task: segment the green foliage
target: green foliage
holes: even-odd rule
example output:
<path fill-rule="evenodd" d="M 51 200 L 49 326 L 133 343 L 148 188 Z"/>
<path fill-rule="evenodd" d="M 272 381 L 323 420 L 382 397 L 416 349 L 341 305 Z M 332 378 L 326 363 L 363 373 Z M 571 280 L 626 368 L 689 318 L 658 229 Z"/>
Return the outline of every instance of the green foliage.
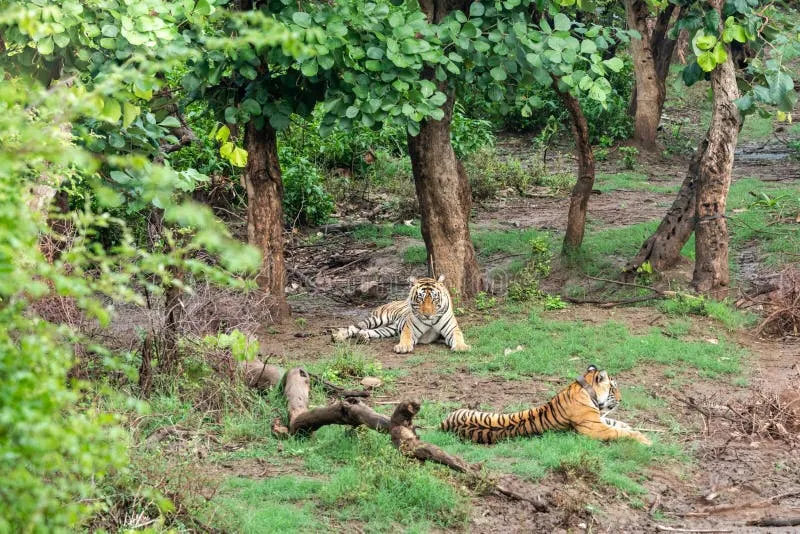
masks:
<path fill-rule="evenodd" d="M 493 198 L 499 189 L 510 187 L 516 190 L 520 194 L 524 194 L 535 178 L 531 172 L 524 168 L 519 160 L 513 158 L 501 159 L 492 146 L 478 150 L 464 161 L 464 166 L 468 176 L 472 190 L 473 198 L 479 201 Z"/>
<path fill-rule="evenodd" d="M 559 295 L 545 295 L 543 304 L 545 310 L 558 310 L 567 308 L 567 303 L 563 301 Z"/>
<path fill-rule="evenodd" d="M 491 122 L 487 120 L 470 118 L 466 115 L 462 105 L 457 103 L 454 110 L 453 117 L 450 128 L 451 140 L 453 148 L 457 157 L 462 160 L 470 155 L 495 146 L 495 139 Z"/>
<path fill-rule="evenodd" d="M 235 329 L 229 334 L 223 333 L 205 336 L 202 341 L 205 346 L 211 349 L 230 349 L 232 356 L 238 361 L 253 360 L 259 353 L 259 344 L 258 340 L 241 332 L 240 330 Z"/>
<path fill-rule="evenodd" d="M 287 222 L 292 225 L 317 225 L 325 223 L 335 208 L 333 199 L 323 186 L 323 177 L 319 170 L 306 156 L 298 154 L 288 148 L 283 148 L 279 151 L 282 164 L 282 173 L 284 189 L 283 205 Z"/>
<path fill-rule="evenodd" d="M 748 314 L 735 309 L 728 301 L 716 301 L 703 296 L 696 296 L 680 293 L 674 297 L 660 302 L 659 307 L 665 314 L 682 316 L 691 315 L 708 316 L 721 322 L 728 330 L 733 331 L 753 324 L 755 318 L 752 314 Z"/>
<path fill-rule="evenodd" d="M 339 345 L 336 349 L 333 358 L 326 362 L 319 364 L 323 368 L 322 377 L 326 380 L 339 383 L 360 379 L 366 376 L 383 377 L 382 366 L 380 362 L 369 357 L 355 347 L 348 345 Z"/>
<path fill-rule="evenodd" d="M 630 146 L 620 147 L 619 150 L 622 155 L 623 168 L 627 170 L 633 170 L 636 166 L 639 153 L 638 148 Z"/>
<path fill-rule="evenodd" d="M 482 291 L 475 296 L 475 306 L 477 310 L 482 311 L 488 310 L 493 308 L 497 305 L 497 300 L 494 296 L 489 296 L 486 292 Z"/>
<path fill-rule="evenodd" d="M 508 290 L 508 297 L 513 301 L 528 301 L 542 297 L 543 295 L 539 287 L 540 280 L 549 276 L 551 269 L 552 254 L 549 241 L 542 238 L 535 238 L 528 243 L 531 251 L 531 257 L 526 265 L 509 285 Z"/>

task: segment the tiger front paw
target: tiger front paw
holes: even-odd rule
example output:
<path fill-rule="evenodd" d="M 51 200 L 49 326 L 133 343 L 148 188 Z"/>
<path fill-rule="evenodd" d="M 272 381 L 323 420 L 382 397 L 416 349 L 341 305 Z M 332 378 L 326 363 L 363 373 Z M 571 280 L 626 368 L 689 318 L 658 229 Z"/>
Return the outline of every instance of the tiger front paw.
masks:
<path fill-rule="evenodd" d="M 371 340 L 370 339 L 369 333 L 363 330 L 357 333 L 355 337 L 356 337 L 358 343 L 367 343 Z"/>
<path fill-rule="evenodd" d="M 451 351 L 456 352 L 464 352 L 469 351 L 471 350 L 471 346 L 464 343 L 458 343 L 451 347 Z"/>
<path fill-rule="evenodd" d="M 399 343 L 394 346 L 394 352 L 400 354 L 410 353 L 413 352 L 413 345 L 409 345 L 401 343 Z"/>

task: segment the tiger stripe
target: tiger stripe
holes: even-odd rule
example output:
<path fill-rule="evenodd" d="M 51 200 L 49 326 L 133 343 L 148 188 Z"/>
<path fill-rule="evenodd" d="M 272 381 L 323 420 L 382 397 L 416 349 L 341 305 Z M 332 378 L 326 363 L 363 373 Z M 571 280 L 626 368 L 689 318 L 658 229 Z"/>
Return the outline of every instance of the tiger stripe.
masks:
<path fill-rule="evenodd" d="M 356 338 L 366 341 L 374 339 L 387 338 L 400 335 L 400 342 L 395 347 L 395 352 L 405 353 L 413 351 L 414 346 L 420 343 L 430 343 L 441 338 L 453 351 L 462 351 L 471 349 L 465 343 L 462 333 L 453 314 L 451 297 L 443 281 L 445 276 L 440 276 L 438 280 L 430 278 L 413 279 L 407 300 L 387 303 L 375 309 L 368 318 L 346 328 L 339 328 L 332 336 L 335 341 L 342 341 L 349 338 Z"/>
<path fill-rule="evenodd" d="M 462 408 L 449 414 L 441 424 L 441 428 L 478 443 L 491 444 L 503 439 L 521 436 L 538 435 L 550 430 L 562 430 L 571 429 L 594 438 L 603 440 L 631 438 L 649 446 L 650 440 L 627 424 L 601 415 L 601 409 L 613 410 L 622 398 L 614 383 L 604 371 L 598 371 L 596 367 L 589 366 L 580 383 L 581 378 L 571 383 L 543 405 L 526 410 L 505 414 L 492 413 Z M 592 387 L 593 394 L 586 390 Z"/>

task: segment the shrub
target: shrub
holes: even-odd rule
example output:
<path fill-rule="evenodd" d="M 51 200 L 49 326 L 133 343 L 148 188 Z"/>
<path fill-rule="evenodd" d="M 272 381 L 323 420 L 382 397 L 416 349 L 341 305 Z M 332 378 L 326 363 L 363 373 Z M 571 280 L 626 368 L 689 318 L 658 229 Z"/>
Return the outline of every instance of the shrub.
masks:
<path fill-rule="evenodd" d="M 327 221 L 335 206 L 332 197 L 323 187 L 323 178 L 318 168 L 305 156 L 298 156 L 292 149 L 284 148 L 280 150 L 280 158 L 283 169 L 284 196 L 283 200 L 284 214 L 288 223 L 292 225 L 318 225 Z"/>
<path fill-rule="evenodd" d="M 483 200 L 493 197 L 500 187 L 513 187 L 520 195 L 524 194 L 535 179 L 534 175 L 524 167 L 518 159 L 510 158 L 504 161 L 499 158 L 494 148 L 483 148 L 473 154 L 465 160 L 464 166 L 473 189 L 473 199 L 478 200 Z"/>
<path fill-rule="evenodd" d="M 619 150 L 622 155 L 623 168 L 627 170 L 633 170 L 637 163 L 637 159 L 639 152 L 637 148 L 628 146 L 629 147 L 620 147 Z"/>

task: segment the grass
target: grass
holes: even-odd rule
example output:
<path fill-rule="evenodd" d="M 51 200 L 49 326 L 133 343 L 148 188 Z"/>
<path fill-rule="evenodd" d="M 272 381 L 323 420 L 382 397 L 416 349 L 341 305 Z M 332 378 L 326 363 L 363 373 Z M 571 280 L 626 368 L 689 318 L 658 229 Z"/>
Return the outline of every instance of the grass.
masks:
<path fill-rule="evenodd" d="M 727 330 L 734 331 L 755 324 L 758 318 L 754 314 L 737 310 L 728 300 L 717 301 L 703 297 L 685 296 L 680 294 L 674 298 L 660 301 L 658 307 L 663 313 L 673 316 L 684 316 L 692 315 L 707 316 L 717 320 L 725 326 Z"/>
<path fill-rule="evenodd" d="M 410 226 L 403 224 L 364 224 L 357 227 L 352 231 L 352 237 L 361 241 L 368 241 L 374 243 L 379 248 L 385 248 L 392 245 L 395 237 L 402 236 L 418 239 L 422 239 L 419 223 L 415 223 Z"/>
<path fill-rule="evenodd" d="M 742 128 L 739 134 L 739 138 L 741 142 L 754 141 L 762 141 L 770 137 L 774 131 L 775 123 L 772 116 L 762 118 L 759 114 L 755 113 L 746 117 Z"/>
<path fill-rule="evenodd" d="M 632 334 L 624 324 L 613 322 L 597 325 L 547 320 L 532 312 L 526 320 L 499 319 L 489 324 L 467 329 L 466 336 L 473 346 L 472 351 L 458 357 L 458 364 L 466 363 L 471 371 L 479 373 L 490 373 L 513 379 L 535 375 L 572 377 L 591 363 L 615 373 L 650 363 L 658 363 L 695 373 L 703 377 L 716 377 L 722 374 L 739 373 L 744 352 L 734 344 L 721 337 L 716 345 L 703 341 L 686 341 L 666 336 L 655 328 L 644 334 Z M 505 355 L 504 349 L 522 344 L 525 350 Z"/>
<path fill-rule="evenodd" d="M 679 187 L 678 185 L 668 185 L 649 182 L 646 174 L 633 172 L 622 172 L 611 174 L 598 174 L 596 178 L 595 188 L 603 192 L 608 192 L 618 190 L 638 190 L 661 193 L 676 193 Z"/>
<path fill-rule="evenodd" d="M 464 527 L 467 516 L 467 496 L 452 485 L 444 468 L 408 462 L 392 445 L 387 436 L 366 429 L 348 430 L 341 427 L 324 427 L 308 439 L 293 438 L 284 442 L 284 451 L 279 454 L 285 458 L 296 457 L 304 461 L 303 473 L 267 479 L 229 478 L 219 490 L 213 505 L 219 507 L 218 513 L 231 530 L 246 532 L 300 532 L 335 530 L 338 522 L 357 521 L 364 523 L 367 532 L 389 532 L 402 525 L 404 529 L 422 531 L 438 528 Z"/>
<path fill-rule="evenodd" d="M 477 230 L 473 228 L 471 232 L 473 244 L 479 259 L 485 260 L 494 255 L 503 254 L 526 256 L 531 253 L 531 242 L 537 239 L 551 240 L 550 233 L 534 229 L 516 230 Z M 427 257 L 427 253 L 424 245 L 410 245 L 402 252 L 402 261 L 407 264 L 425 264 Z"/>

